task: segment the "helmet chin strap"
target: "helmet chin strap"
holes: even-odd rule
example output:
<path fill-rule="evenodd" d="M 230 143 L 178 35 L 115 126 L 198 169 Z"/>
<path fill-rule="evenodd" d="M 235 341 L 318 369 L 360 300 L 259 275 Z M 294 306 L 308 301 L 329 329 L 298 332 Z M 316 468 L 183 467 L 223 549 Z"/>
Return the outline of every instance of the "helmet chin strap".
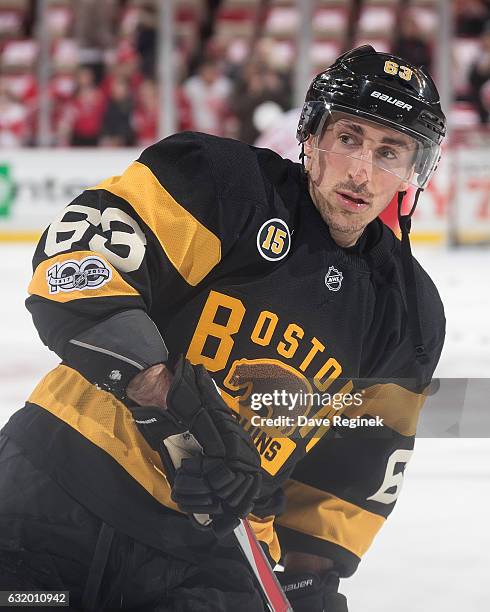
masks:
<path fill-rule="evenodd" d="M 414 202 L 408 214 L 402 215 L 402 206 L 406 191 L 398 192 L 398 220 L 401 232 L 401 256 L 405 285 L 407 300 L 407 311 L 409 329 L 414 346 L 416 361 L 421 364 L 427 364 L 429 360 L 423 340 L 418 303 L 413 258 L 410 244 L 409 235 L 411 227 L 411 218 L 416 208 L 420 194 L 424 190 L 419 187 L 415 195 Z"/>
<path fill-rule="evenodd" d="M 302 176 L 304 180 L 306 185 L 308 184 L 308 174 L 305 163 L 305 159 L 308 159 L 310 156 L 305 153 L 304 141 L 299 144 L 301 145 L 301 149 L 299 155 L 299 159 L 301 164 Z"/>
<path fill-rule="evenodd" d="M 306 171 L 305 164 L 304 160 L 306 156 L 304 148 L 304 141 L 302 141 L 301 144 L 301 149 L 299 155 L 299 160 L 303 167 L 303 170 Z"/>

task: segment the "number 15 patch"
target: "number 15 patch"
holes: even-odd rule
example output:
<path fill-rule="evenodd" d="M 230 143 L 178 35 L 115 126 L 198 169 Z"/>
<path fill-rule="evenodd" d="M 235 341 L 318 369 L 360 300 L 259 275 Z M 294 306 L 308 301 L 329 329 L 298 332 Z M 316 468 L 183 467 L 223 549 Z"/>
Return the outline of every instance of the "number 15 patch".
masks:
<path fill-rule="evenodd" d="M 257 236 L 257 248 L 261 256 L 267 260 L 272 261 L 277 261 L 286 257 L 290 249 L 291 243 L 291 236 L 290 231 L 286 223 L 281 218 L 273 218 L 266 221 L 259 230 Z"/>

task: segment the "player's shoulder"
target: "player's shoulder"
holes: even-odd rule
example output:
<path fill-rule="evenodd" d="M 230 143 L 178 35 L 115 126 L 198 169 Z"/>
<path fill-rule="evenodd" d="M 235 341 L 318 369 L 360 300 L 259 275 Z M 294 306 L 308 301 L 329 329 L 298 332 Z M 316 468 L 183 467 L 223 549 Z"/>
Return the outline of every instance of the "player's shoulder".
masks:
<path fill-rule="evenodd" d="M 395 376 L 427 382 L 432 376 L 440 356 L 444 341 L 446 324 L 443 304 L 437 288 L 429 273 L 416 258 L 412 256 L 415 290 L 413 283 L 407 281 L 402 254 L 402 245 L 391 229 L 381 223 L 382 239 L 376 244 L 377 250 L 371 261 L 376 260 L 371 269 L 371 279 L 373 290 L 374 315 L 371 330 L 373 352 L 366 351 L 366 355 L 379 353 L 380 347 L 384 347 L 386 362 L 383 367 L 390 365 L 383 375 L 388 377 Z M 415 315 L 418 319 L 423 343 L 430 361 L 423 364 L 413 359 L 413 343 L 420 341 L 413 333 L 411 317 Z M 416 310 L 415 308 L 414 295 L 416 295 Z"/>
<path fill-rule="evenodd" d="M 407 286 L 405 275 L 402 252 L 402 243 L 392 230 L 378 219 L 376 224 L 381 231 L 380 235 L 370 260 L 375 262 L 376 272 L 373 277 L 375 291 L 379 294 L 388 295 L 398 303 L 402 310 L 406 310 L 408 303 Z M 445 325 L 444 307 L 438 290 L 433 280 L 428 272 L 412 254 L 412 259 L 418 306 L 422 316 L 423 324 L 427 326 L 428 331 L 443 330 Z"/>
<path fill-rule="evenodd" d="M 413 267 L 419 300 L 426 303 L 431 306 L 436 310 L 443 311 L 443 304 L 438 290 L 433 280 L 428 272 L 412 253 L 412 257 Z M 402 246 L 400 240 L 393 235 L 393 239 L 396 265 L 400 272 L 400 276 L 403 278 Z M 391 230 L 389 230 L 392 235 L 393 233 Z"/>
<path fill-rule="evenodd" d="M 445 316 L 443 303 L 436 285 L 428 272 L 417 259 L 413 254 L 412 259 L 417 297 L 417 302 L 422 326 L 428 336 L 437 336 L 439 339 L 444 336 L 445 330 Z M 401 241 L 393 235 L 393 242 L 394 246 L 393 253 L 393 263 L 397 270 L 397 278 L 399 279 L 400 293 L 406 305 L 408 304 L 407 295 L 407 287 L 403 267 Z M 392 235 L 394 233 L 389 230 Z"/>
<path fill-rule="evenodd" d="M 299 165 L 287 160 L 270 150 L 254 147 L 234 139 L 220 137 L 203 133 L 187 131 L 175 134 L 158 142 L 144 150 L 138 161 L 148 166 L 160 182 L 173 194 L 185 196 L 193 186 L 199 186 L 201 198 L 205 201 L 207 196 L 215 201 L 220 199 L 232 204 L 263 206 L 270 199 L 271 189 L 277 189 L 287 194 L 300 179 Z"/>
<path fill-rule="evenodd" d="M 378 243 L 383 242 L 383 261 L 384 267 L 388 270 L 398 270 L 401 278 L 403 278 L 402 247 L 402 242 L 395 234 L 391 228 L 386 225 L 378 218 L 377 221 L 378 227 L 381 228 L 380 235 Z M 435 301 L 440 302 L 440 297 L 436 286 L 430 275 L 412 253 L 412 258 L 417 285 L 420 286 L 427 298 L 434 298 Z M 385 253 L 390 253 L 391 257 L 387 258 Z"/>
<path fill-rule="evenodd" d="M 419 302 L 427 315 L 430 313 L 432 320 L 439 322 L 442 326 L 445 322 L 444 306 L 436 285 L 429 274 L 415 257 L 413 257 L 414 270 L 416 281 Z M 422 315 L 425 315 L 423 310 Z"/>

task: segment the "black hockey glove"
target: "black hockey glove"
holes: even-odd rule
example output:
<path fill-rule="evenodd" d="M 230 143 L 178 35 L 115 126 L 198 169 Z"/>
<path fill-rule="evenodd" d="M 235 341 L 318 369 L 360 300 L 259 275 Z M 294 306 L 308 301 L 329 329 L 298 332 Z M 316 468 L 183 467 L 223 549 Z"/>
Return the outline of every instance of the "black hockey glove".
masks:
<path fill-rule="evenodd" d="M 225 404 L 208 373 L 202 366 L 195 366 L 181 357 L 176 367 L 173 380 L 167 395 L 167 411 L 150 407 L 132 408 L 133 416 L 140 430 L 152 448 L 160 453 L 168 473 L 172 474 L 172 466 L 168 466 L 168 456 L 163 441 L 170 436 L 189 432 L 201 446 L 202 452 L 190 458 L 184 458 L 180 466 L 175 472 L 172 485 L 172 498 L 184 512 L 191 514 L 209 514 L 219 522 L 220 515 L 230 515 L 234 517 L 245 517 L 253 509 L 253 503 L 260 491 L 261 479 L 260 458 L 248 434 L 239 423 L 233 411 Z"/>
<path fill-rule="evenodd" d="M 318 575 L 306 572 L 301 574 L 284 572 L 284 573 L 277 572 L 277 576 L 282 586 L 286 596 L 292 605 L 294 612 L 348 612 L 347 601 L 344 595 L 338 593 L 339 579 L 337 572 L 329 572 L 320 577 Z"/>

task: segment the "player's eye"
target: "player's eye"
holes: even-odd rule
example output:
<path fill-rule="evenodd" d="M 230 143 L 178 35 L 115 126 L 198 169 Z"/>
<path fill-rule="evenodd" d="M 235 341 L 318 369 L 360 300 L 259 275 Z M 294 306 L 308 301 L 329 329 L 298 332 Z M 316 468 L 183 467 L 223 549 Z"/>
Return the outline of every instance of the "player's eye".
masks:
<path fill-rule="evenodd" d="M 356 140 L 352 135 L 345 133 L 343 133 L 338 136 L 339 141 L 344 145 L 349 146 L 353 146 L 357 144 Z"/>
<path fill-rule="evenodd" d="M 378 151 L 378 156 L 387 161 L 393 161 L 398 159 L 398 155 L 396 151 L 394 149 L 388 148 L 383 148 Z"/>

